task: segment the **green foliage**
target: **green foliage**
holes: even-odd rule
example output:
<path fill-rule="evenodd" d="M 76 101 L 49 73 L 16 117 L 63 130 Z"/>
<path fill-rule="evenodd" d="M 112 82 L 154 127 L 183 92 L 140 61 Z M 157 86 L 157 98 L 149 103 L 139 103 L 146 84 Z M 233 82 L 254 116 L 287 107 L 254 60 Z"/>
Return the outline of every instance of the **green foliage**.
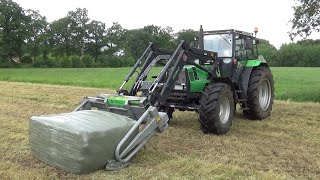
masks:
<path fill-rule="evenodd" d="M 170 49 L 175 47 L 175 43 L 173 42 L 173 38 L 171 34 L 173 33 L 173 29 L 171 27 L 167 27 L 163 28 L 159 26 L 149 25 L 150 26 L 145 26 L 143 29 L 143 31 L 151 35 L 151 42 L 153 42 L 157 43 L 160 47 L 165 47 Z"/>
<path fill-rule="evenodd" d="M 128 30 L 124 33 L 124 37 L 125 49 L 126 54 L 131 56 L 136 59 L 139 58 L 149 44 L 149 42 L 153 42 L 157 44 L 158 46 L 163 47 L 170 49 L 175 47 L 175 45 L 172 35 L 171 37 L 172 29 L 171 27 L 162 28 L 159 26 L 149 25 L 151 26 L 146 26 L 143 28 L 138 29 Z"/>
<path fill-rule="evenodd" d="M 259 52 L 259 54 L 264 56 L 264 57 L 268 62 L 270 66 L 276 66 L 277 64 L 278 56 L 278 52 L 276 48 L 268 41 L 263 39 L 260 39 L 260 43 L 262 43 L 258 46 Z"/>
<path fill-rule="evenodd" d="M 84 55 L 81 59 L 81 60 L 83 63 L 85 67 L 92 67 L 94 63 L 94 59 L 89 55 Z"/>
<path fill-rule="evenodd" d="M 33 67 L 42 68 L 50 68 L 59 67 L 59 63 L 55 58 L 51 57 L 50 57 L 46 59 L 40 58 L 36 58 L 38 59 L 34 60 Z"/>
<path fill-rule="evenodd" d="M 151 37 L 152 35 L 147 33 L 140 29 L 135 29 L 131 30 L 127 30 L 124 35 L 125 41 L 125 50 L 128 55 L 130 55 L 136 59 L 138 59 L 144 51 L 147 46 L 148 46 L 150 41 L 151 41 Z"/>
<path fill-rule="evenodd" d="M 296 43 L 291 43 L 282 45 L 278 51 L 273 45 L 272 45 L 267 41 L 262 39 L 260 40 L 261 44 L 259 46 L 259 54 L 263 55 L 267 60 L 270 66 L 291 67 L 320 67 L 320 40 L 308 40 L 310 39 L 299 41 Z"/>
<path fill-rule="evenodd" d="M 129 56 L 115 56 L 107 55 L 103 55 L 98 57 L 98 61 L 101 63 L 97 63 L 95 67 L 132 67 L 135 63 L 135 61 L 133 57 Z"/>
<path fill-rule="evenodd" d="M 319 12 L 320 6 L 320 1 L 318 0 L 295 0 L 297 4 L 293 7 L 294 11 L 294 17 L 291 21 L 292 25 L 292 29 L 290 33 L 291 40 L 292 38 L 293 40 L 296 36 L 307 37 L 314 31 L 319 32 L 320 32 L 320 20 L 319 22 L 320 16 L 320 10 Z"/>
<path fill-rule="evenodd" d="M 0 30 L 0 63 L 4 61 L 1 60 L 5 59 L 2 57 L 5 56 L 4 47 L 3 37 L 3 33 L 1 29 Z"/>
<path fill-rule="evenodd" d="M 192 43 L 198 36 L 198 32 L 191 29 L 184 29 L 182 30 L 177 33 L 176 44 L 179 44 L 181 41 L 182 40 L 186 41 L 188 43 Z"/>
<path fill-rule="evenodd" d="M 84 66 L 84 64 L 79 56 L 73 55 L 69 57 L 72 67 L 77 68 L 85 67 Z"/>
<path fill-rule="evenodd" d="M 32 63 L 33 61 L 32 56 L 28 54 L 26 55 L 24 55 L 21 59 L 21 63 L 28 64 Z"/>
<path fill-rule="evenodd" d="M 123 63 L 121 58 L 120 58 L 116 56 L 107 56 L 106 66 L 113 67 L 121 67 Z"/>
<path fill-rule="evenodd" d="M 7 57 L 18 56 L 16 55 L 21 56 L 22 54 L 21 50 L 27 35 L 27 29 L 25 28 L 29 21 L 22 8 L 16 3 L 10 0 L 0 0 L 0 28 L 1 34 L 0 32 L 2 44 L 1 50 L 3 54 L 9 56 Z M 11 63 L 10 58 L 8 58 L 8 63 L 10 64 Z"/>
<path fill-rule="evenodd" d="M 54 58 L 48 57 L 50 58 L 44 59 L 44 61 L 47 67 L 51 68 L 58 67 L 60 66 L 58 61 Z"/>
<path fill-rule="evenodd" d="M 65 68 L 69 68 L 72 67 L 72 64 L 69 57 L 67 56 L 62 56 L 64 57 L 60 57 L 59 62 L 61 67 Z"/>
<path fill-rule="evenodd" d="M 74 46 L 75 44 L 76 49 L 75 50 L 77 55 L 79 55 L 83 56 L 84 55 L 86 36 L 87 38 L 88 25 L 89 19 L 88 14 L 88 10 L 84 8 L 77 8 L 76 11 L 72 11 L 68 12 L 68 17 L 70 18 L 71 22 L 71 26 L 70 26 L 72 38 L 72 42 Z"/>
<path fill-rule="evenodd" d="M 2 63 L 3 64 L 8 62 L 8 61 L 7 57 L 2 55 L 0 55 L 0 67 Z"/>
<path fill-rule="evenodd" d="M 130 67 L 134 66 L 136 62 L 134 58 L 130 56 L 124 56 L 123 58 L 125 59 L 123 60 L 125 64 L 124 63 L 124 67 Z"/>
<path fill-rule="evenodd" d="M 105 32 L 105 24 L 101 22 L 93 20 L 88 26 L 88 33 L 89 43 L 87 43 L 88 48 L 87 52 L 92 55 L 95 59 L 95 62 L 101 53 L 101 48 L 107 44 L 105 41 L 105 36 L 104 38 Z"/>
<path fill-rule="evenodd" d="M 316 44 L 314 45 L 312 44 L 308 45 L 301 42 L 297 44 L 293 43 L 283 45 L 279 50 L 278 55 L 278 66 L 285 66 L 290 67 L 294 66 L 296 67 L 301 66 L 320 67 L 320 60 L 319 62 L 320 56 L 320 44 Z"/>
<path fill-rule="evenodd" d="M 107 34 L 104 40 L 104 45 L 106 46 L 105 53 L 109 55 L 115 55 L 121 51 L 121 49 L 123 49 L 124 44 L 123 39 L 124 41 L 124 33 L 125 31 L 119 23 L 115 22 L 113 22 L 113 25 L 109 28 L 106 30 Z"/>
<path fill-rule="evenodd" d="M 27 27 L 28 35 L 26 39 L 27 40 L 27 44 L 26 46 L 28 50 L 34 58 L 35 60 L 39 54 L 41 50 L 42 47 L 46 45 L 47 35 L 46 33 L 48 24 L 45 17 L 41 16 L 38 11 L 30 10 L 30 9 L 26 11 L 27 17 L 28 17 L 30 21 L 31 22 L 27 24 Z"/>
<path fill-rule="evenodd" d="M 3 63 L 0 63 L 0 68 L 19 68 L 23 67 L 21 64 L 17 63 L 8 63 L 8 61 L 7 61 Z"/>
<path fill-rule="evenodd" d="M 70 28 L 71 24 L 71 20 L 69 17 L 65 17 L 51 23 L 50 26 L 50 34 L 51 36 L 53 49 L 52 50 L 55 55 L 60 56 L 67 55 L 67 56 L 71 55 L 74 49 L 72 46 L 71 37 L 71 30 Z"/>
<path fill-rule="evenodd" d="M 34 67 L 38 67 L 38 68 L 42 67 L 46 67 L 46 65 L 43 59 L 37 59 L 33 64 Z"/>

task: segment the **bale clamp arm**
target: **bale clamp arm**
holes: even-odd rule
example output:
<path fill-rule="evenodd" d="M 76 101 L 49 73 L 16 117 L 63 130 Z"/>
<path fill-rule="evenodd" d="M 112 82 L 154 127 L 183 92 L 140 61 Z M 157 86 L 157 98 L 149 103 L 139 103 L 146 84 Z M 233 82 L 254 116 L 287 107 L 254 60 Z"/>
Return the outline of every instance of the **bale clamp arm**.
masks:
<path fill-rule="evenodd" d="M 157 108 L 152 106 L 150 106 L 133 126 L 119 143 L 116 148 L 115 155 L 117 161 L 122 162 L 128 162 L 144 145 L 156 132 L 163 132 L 168 126 L 168 120 L 169 120 L 165 113 L 162 113 L 158 112 Z M 135 137 L 130 143 L 130 144 L 126 146 L 124 150 L 121 151 L 128 139 L 132 136 L 135 131 L 140 125 L 146 121 L 146 119 L 151 119 L 151 121 L 142 131 L 138 133 Z"/>

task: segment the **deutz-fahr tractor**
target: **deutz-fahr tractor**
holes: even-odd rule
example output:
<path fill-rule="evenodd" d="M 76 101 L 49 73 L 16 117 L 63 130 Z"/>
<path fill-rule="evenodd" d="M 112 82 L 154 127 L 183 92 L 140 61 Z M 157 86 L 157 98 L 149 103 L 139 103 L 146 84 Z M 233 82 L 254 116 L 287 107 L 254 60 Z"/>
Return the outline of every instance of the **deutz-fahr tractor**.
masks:
<path fill-rule="evenodd" d="M 195 111 L 199 113 L 199 120 L 201 129 L 206 133 L 225 134 L 229 129 L 235 112 L 236 104 L 240 104 L 241 109 L 245 117 L 252 120 L 261 120 L 266 118 L 270 115 L 272 108 L 274 93 L 274 86 L 273 77 L 266 61 L 263 56 L 259 54 L 258 48 L 259 40 L 255 38 L 259 29 L 255 28 L 255 34 L 235 30 L 203 31 L 201 25 L 198 45 L 198 49 L 189 48 L 186 54 L 182 55 L 182 59 L 186 58 L 185 62 L 179 62 L 175 65 L 182 67 L 181 71 L 176 67 L 166 69 L 167 72 L 173 71 L 178 75 L 172 83 L 173 89 L 165 94 L 160 94 L 165 97 L 165 101 L 160 101 L 159 109 L 166 111 L 170 119 L 172 116 L 172 112 L 177 109 Z M 204 55 L 201 57 L 192 57 L 196 54 Z M 213 58 L 209 60 L 210 54 Z M 155 90 L 154 94 L 158 93 Z"/>
<path fill-rule="evenodd" d="M 181 42 L 178 48 L 174 51 L 158 48 L 155 44 L 151 43 L 147 49 L 152 51 L 154 54 L 148 57 L 142 66 L 139 75 L 129 92 L 122 88 L 141 64 L 140 60 L 147 54 L 146 51 L 128 75 L 120 89 L 118 94 L 129 96 L 136 96 L 139 91 L 143 93 L 139 95 L 143 97 L 148 97 L 150 105 L 157 107 L 159 111 L 166 112 L 170 120 L 173 117 L 172 114 L 175 110 L 186 111 L 194 111 L 199 113 L 199 120 L 201 129 L 206 133 L 224 134 L 229 131 L 234 115 L 236 104 L 240 104 L 241 109 L 245 117 L 252 120 L 261 120 L 266 118 L 270 115 L 272 108 L 274 93 L 274 84 L 272 75 L 267 63 L 263 56 L 258 54 L 258 48 L 259 40 L 251 33 L 235 30 L 203 31 L 201 25 L 198 42 L 192 44 L 197 47 L 190 47 L 186 42 Z M 154 82 L 144 81 L 149 73 L 151 68 L 162 64 L 165 65 L 161 72 Z M 255 35 L 259 31 L 255 28 Z"/>
<path fill-rule="evenodd" d="M 235 114 L 236 104 L 240 104 L 241 109 L 246 119 L 259 120 L 267 118 L 271 113 L 274 95 L 274 83 L 272 74 L 266 61 L 263 56 L 259 55 L 258 48 L 259 41 L 256 37 L 257 29 L 254 34 L 236 30 L 203 31 L 202 25 L 199 32 L 198 41 L 191 46 L 183 40 L 174 51 L 158 47 L 155 43 L 150 43 L 127 76 L 116 94 L 101 94 L 94 97 L 85 97 L 79 106 L 71 113 L 47 116 L 33 117 L 30 126 L 30 138 L 31 148 L 35 156 L 58 167 L 67 168 L 66 162 L 72 162 L 71 170 L 77 163 L 81 168 L 84 163 L 94 162 L 87 160 L 91 151 L 96 161 L 97 167 L 104 164 L 107 169 L 116 169 L 125 165 L 144 145 L 156 132 L 162 132 L 166 129 L 174 111 L 196 111 L 199 115 L 200 127 L 204 133 L 223 134 L 228 132 Z M 93 127 L 94 121 L 110 118 L 110 126 L 104 130 L 110 132 L 111 136 L 104 138 L 101 128 L 109 124 L 101 124 L 97 133 Z M 108 141 L 106 152 L 113 155 L 108 157 L 98 153 L 97 149 L 89 151 L 88 148 L 100 147 Z M 123 116 L 132 123 L 128 131 L 118 126 Z M 66 146 L 58 149 L 59 144 L 76 142 L 80 142 L 72 147 Z M 124 89 L 128 84 L 129 80 L 133 78 L 135 73 L 137 73 L 130 89 Z M 150 77 L 150 73 L 153 68 L 158 69 L 160 73 Z M 86 157 L 75 159 L 75 153 L 82 152 Z M 88 127 L 80 126 L 81 122 L 86 123 Z M 114 133 L 126 132 L 115 137 Z M 45 148 L 40 142 L 46 142 Z M 57 161 L 55 157 L 59 157 L 62 161 Z M 97 154 L 102 156 L 97 158 Z"/>

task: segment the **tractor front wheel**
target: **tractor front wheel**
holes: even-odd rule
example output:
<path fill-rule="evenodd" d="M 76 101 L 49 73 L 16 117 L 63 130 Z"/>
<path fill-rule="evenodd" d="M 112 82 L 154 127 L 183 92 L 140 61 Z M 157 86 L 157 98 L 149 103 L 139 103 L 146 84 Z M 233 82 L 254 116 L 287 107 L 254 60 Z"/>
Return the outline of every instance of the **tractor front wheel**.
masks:
<path fill-rule="evenodd" d="M 224 83 L 215 83 L 211 85 L 208 85 L 205 89 L 199 102 L 200 102 L 199 113 L 200 117 L 199 119 L 200 123 L 200 127 L 203 131 L 205 133 L 224 134 L 228 132 L 232 123 L 234 112 L 234 103 L 233 94 L 231 90 L 229 85 Z"/>
<path fill-rule="evenodd" d="M 246 118 L 253 120 L 261 120 L 267 118 L 271 113 L 274 95 L 274 83 L 272 74 L 269 68 L 267 67 L 258 67 L 253 70 L 250 77 L 248 91 L 248 104 L 249 110 L 244 110 L 243 113 Z"/>

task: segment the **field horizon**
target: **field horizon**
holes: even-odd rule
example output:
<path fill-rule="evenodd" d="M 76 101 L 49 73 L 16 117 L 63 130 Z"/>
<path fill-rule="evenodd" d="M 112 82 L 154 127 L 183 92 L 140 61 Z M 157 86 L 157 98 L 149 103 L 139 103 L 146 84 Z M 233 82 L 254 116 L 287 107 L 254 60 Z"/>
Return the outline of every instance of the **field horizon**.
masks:
<path fill-rule="evenodd" d="M 113 89 L 119 88 L 127 74 L 130 71 L 131 67 L 127 67 L 123 68 L 41 68 L 19 69 L 0 69 L 0 81 L 13 82 L 24 82 L 46 84 L 67 85 L 85 87 L 91 87 Z M 320 67 L 272 67 L 271 69 L 274 77 L 275 87 L 275 98 L 281 100 L 288 100 L 300 102 L 320 102 L 320 77 Z M 155 68 L 154 74 L 158 73 L 160 69 Z"/>

